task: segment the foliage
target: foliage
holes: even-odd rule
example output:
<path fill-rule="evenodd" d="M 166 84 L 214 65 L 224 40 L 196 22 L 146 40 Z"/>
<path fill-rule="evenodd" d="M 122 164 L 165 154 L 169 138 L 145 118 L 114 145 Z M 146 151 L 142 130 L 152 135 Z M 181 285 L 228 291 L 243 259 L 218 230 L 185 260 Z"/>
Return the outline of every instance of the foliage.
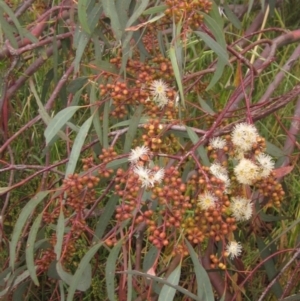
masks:
<path fill-rule="evenodd" d="M 288 33 L 283 24 L 296 24 L 284 18 L 292 5 L 281 1 L 245 1 L 232 5 L 224 1 L 200 0 L 169 0 L 163 1 L 137 0 L 19 1 L 4 2 L 0 0 L 1 66 L 1 160 L 1 258 L 2 265 L 0 298 L 16 300 L 215 300 L 216 296 L 221 300 L 290 300 L 299 290 L 299 284 L 294 282 L 299 272 L 299 206 L 295 201 L 292 191 L 299 191 L 297 160 L 300 103 L 296 98 L 300 91 L 297 60 L 300 49 L 292 44 L 300 39 L 299 24 Z"/>

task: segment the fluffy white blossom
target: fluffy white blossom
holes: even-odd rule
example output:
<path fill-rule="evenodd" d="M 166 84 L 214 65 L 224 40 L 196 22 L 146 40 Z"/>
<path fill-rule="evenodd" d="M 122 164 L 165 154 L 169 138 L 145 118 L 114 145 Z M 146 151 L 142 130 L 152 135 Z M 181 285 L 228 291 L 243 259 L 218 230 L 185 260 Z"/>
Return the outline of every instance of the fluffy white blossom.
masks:
<path fill-rule="evenodd" d="M 137 174 L 142 184 L 142 188 L 143 187 L 147 188 L 152 187 L 156 184 L 158 184 L 163 180 L 164 176 L 164 169 L 160 169 L 157 171 L 153 171 L 149 169 L 142 166 L 135 166 L 133 170 L 135 174 Z"/>
<path fill-rule="evenodd" d="M 248 220 L 251 218 L 253 210 L 253 204 L 252 204 L 250 199 L 248 199 L 241 197 L 235 197 L 231 199 L 230 208 L 232 212 L 232 214 L 235 218 L 237 221 L 241 221 Z"/>
<path fill-rule="evenodd" d="M 145 146 L 140 146 L 142 147 L 137 147 L 134 149 L 132 149 L 129 155 L 128 160 L 129 161 L 133 164 L 136 164 L 143 156 L 147 156 L 149 152 L 149 148 Z"/>
<path fill-rule="evenodd" d="M 260 170 L 260 175 L 263 179 L 264 178 L 268 177 L 274 168 L 274 162 L 270 156 L 266 154 L 262 153 L 258 155 L 257 154 L 256 159 L 257 160 Z"/>
<path fill-rule="evenodd" d="M 165 173 L 163 168 L 160 169 L 156 172 L 152 173 L 152 178 L 153 184 L 155 183 L 159 183 L 163 180 L 164 176 Z"/>
<path fill-rule="evenodd" d="M 257 139 L 259 136 L 256 128 L 254 125 L 245 123 L 240 123 L 235 126 L 231 134 L 231 140 L 235 147 L 239 150 L 246 152 L 252 149 L 253 144 L 256 143 Z"/>
<path fill-rule="evenodd" d="M 226 168 L 224 167 L 219 163 L 213 163 L 212 165 L 211 163 L 210 169 L 211 173 L 216 177 L 218 176 L 216 175 L 223 174 L 227 175 L 228 173 Z"/>
<path fill-rule="evenodd" d="M 142 184 L 142 188 L 143 187 L 149 188 L 147 187 L 152 186 L 151 175 L 151 170 L 146 168 L 142 166 L 135 166 L 133 170 L 135 174 L 137 174 Z"/>
<path fill-rule="evenodd" d="M 200 195 L 198 199 L 199 204 L 201 208 L 201 209 L 206 210 L 210 208 L 211 207 L 215 207 L 215 202 L 216 204 L 217 198 L 211 193 L 206 191 L 205 193 Z"/>
<path fill-rule="evenodd" d="M 242 251 L 242 247 L 240 243 L 235 241 L 231 241 L 227 244 L 226 249 L 227 253 L 228 252 L 230 259 L 234 259 L 236 257 L 240 256 L 240 255 Z"/>
<path fill-rule="evenodd" d="M 224 167 L 219 163 L 213 163 L 210 167 L 210 171 L 216 178 L 222 180 L 225 186 L 225 188 L 227 188 L 230 186 L 230 182 L 227 169 Z"/>
<path fill-rule="evenodd" d="M 215 137 L 211 139 L 210 138 L 209 145 L 214 149 L 223 149 L 226 145 L 226 140 L 223 138 L 219 137 Z"/>
<path fill-rule="evenodd" d="M 169 100 L 167 96 L 167 93 L 169 88 L 167 84 L 162 80 L 161 79 L 159 80 L 155 80 L 151 83 L 150 88 L 150 93 L 152 94 L 154 102 L 158 105 L 159 108 L 163 108 L 164 106 L 168 104 Z"/>
<path fill-rule="evenodd" d="M 258 179 L 259 179 L 259 170 L 258 166 L 254 164 L 251 160 L 243 158 L 234 169 L 234 173 L 236 177 L 238 182 L 242 184 L 251 185 Z"/>

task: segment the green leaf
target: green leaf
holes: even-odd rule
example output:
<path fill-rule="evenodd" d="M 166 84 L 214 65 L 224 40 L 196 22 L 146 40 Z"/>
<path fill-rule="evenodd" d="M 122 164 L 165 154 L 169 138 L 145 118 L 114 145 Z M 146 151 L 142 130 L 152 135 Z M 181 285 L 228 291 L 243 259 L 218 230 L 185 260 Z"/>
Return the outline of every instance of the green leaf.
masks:
<path fill-rule="evenodd" d="M 128 13 L 130 6 L 131 0 L 124 0 L 120 1 L 116 1 L 115 3 L 116 7 L 117 14 L 118 12 L 119 21 L 123 29 L 124 27 L 125 29 L 128 18 Z"/>
<path fill-rule="evenodd" d="M 76 289 L 81 291 L 83 292 L 89 289 L 91 284 L 92 278 L 92 272 L 91 265 L 88 263 L 82 273 L 82 278 L 80 282 L 78 284 Z M 56 270 L 61 280 L 63 281 L 70 286 L 74 280 L 73 281 L 74 277 L 72 274 L 66 272 L 63 268 L 61 264 L 61 262 L 57 262 L 56 265 Z"/>
<path fill-rule="evenodd" d="M 0 26 L 6 37 L 8 39 L 12 46 L 13 47 L 17 49 L 18 47 L 18 43 L 15 36 L 15 30 L 6 20 L 3 16 L 2 10 L 0 8 Z"/>
<path fill-rule="evenodd" d="M 34 211 L 34 210 L 39 203 L 48 195 L 50 191 L 41 191 L 36 194 L 23 208 L 15 224 L 12 235 L 10 245 L 10 252 L 9 265 L 13 270 L 14 268 L 16 253 L 16 247 L 18 243 L 22 230 L 28 218 Z"/>
<path fill-rule="evenodd" d="M 226 64 L 230 65 L 229 60 L 228 54 L 224 48 L 207 34 L 203 32 L 197 31 L 194 32 L 205 42 L 207 46 L 213 50 L 218 56 L 220 60 L 222 60 L 224 64 Z"/>
<path fill-rule="evenodd" d="M 121 159 L 117 159 L 110 162 L 106 165 L 107 170 L 108 169 L 112 168 L 110 169 L 115 169 L 122 165 L 123 165 L 123 164 L 128 162 L 128 159 L 127 158 L 123 158 Z"/>
<path fill-rule="evenodd" d="M 91 31 L 88 25 L 88 18 L 87 14 L 88 2 L 90 1 L 84 0 L 78 0 L 78 15 L 79 21 L 83 30 L 87 32 L 89 34 L 91 34 Z"/>
<path fill-rule="evenodd" d="M 7 286 L 4 290 L 0 292 L 0 298 L 6 295 L 8 291 L 14 289 L 22 282 L 27 278 L 29 277 L 29 272 L 30 271 L 26 270 L 25 271 L 14 279 L 13 284 L 12 286 Z"/>
<path fill-rule="evenodd" d="M 158 251 L 157 247 L 153 246 L 152 246 L 148 252 L 145 255 L 143 263 L 143 271 L 146 273 L 153 265 L 157 256 L 158 252 Z"/>
<path fill-rule="evenodd" d="M 73 301 L 74 295 L 77 288 L 78 290 L 78 286 L 80 286 L 80 283 L 83 279 L 83 277 L 88 269 L 90 269 L 90 261 L 99 249 L 103 244 L 103 242 L 100 242 L 92 247 L 84 256 L 80 262 L 78 267 L 74 275 L 68 291 L 68 294 L 67 301 Z"/>
<path fill-rule="evenodd" d="M 204 20 L 207 27 L 209 28 L 216 40 L 218 42 L 225 52 L 226 52 L 226 43 L 224 33 L 222 27 L 219 26 L 219 25 L 213 18 L 206 14 L 202 14 L 204 15 Z"/>
<path fill-rule="evenodd" d="M 149 278 L 162 284 L 168 285 L 178 291 L 194 300 L 199 301 L 204 301 L 206 300 L 201 300 L 199 297 L 192 293 L 180 286 L 171 284 L 171 283 L 159 277 L 150 275 L 151 274 L 143 273 L 138 271 L 132 270 L 134 271 L 130 271 L 118 272 L 121 274 L 131 274 L 146 277 L 144 278 Z"/>
<path fill-rule="evenodd" d="M 216 66 L 216 70 L 213 75 L 212 79 L 211 79 L 209 84 L 207 88 L 206 89 L 207 92 L 209 90 L 218 82 L 222 75 L 226 65 L 222 60 L 218 60 Z"/>
<path fill-rule="evenodd" d="M 21 24 L 20 24 L 18 19 L 15 15 L 15 14 L 12 10 L 5 2 L 1 0 L 0 2 L 0 6 L 10 18 L 13 22 L 18 30 L 18 32 L 20 36 L 21 39 L 23 39 L 23 30 Z"/>
<path fill-rule="evenodd" d="M 226 3 L 224 3 L 224 7 L 226 15 L 231 23 L 238 29 L 241 30 L 242 27 L 241 24 L 240 20 L 237 17 L 232 11 Z"/>
<path fill-rule="evenodd" d="M 74 94 L 84 86 L 88 81 L 88 77 L 80 77 L 71 81 L 69 85 L 67 87 L 67 91 L 70 93 Z"/>
<path fill-rule="evenodd" d="M 278 272 L 275 265 L 274 260 L 273 258 L 269 258 L 268 260 L 264 262 L 265 271 L 266 271 L 269 281 L 273 281 L 271 280 L 276 276 Z M 265 244 L 263 240 L 258 236 L 256 236 L 258 248 L 262 259 L 266 259 L 272 255 L 268 248 Z M 279 300 L 282 295 L 283 291 L 278 281 L 277 280 L 271 288 L 272 291 Z"/>
<path fill-rule="evenodd" d="M 133 300 L 132 296 L 133 298 L 132 279 L 132 275 L 130 274 L 128 274 L 127 281 L 127 301 L 131 301 Z M 129 255 L 128 260 L 128 271 L 131 271 L 132 269 L 131 258 Z"/>
<path fill-rule="evenodd" d="M 104 14 L 109 18 L 111 22 L 111 26 L 117 41 L 120 41 L 123 33 L 124 27 L 123 29 L 120 23 L 118 14 L 117 9 L 115 3 L 115 1 L 109 0 L 102 0 L 103 10 L 104 8 Z"/>
<path fill-rule="evenodd" d="M 107 259 L 105 273 L 106 282 L 107 296 L 110 301 L 116 301 L 115 294 L 115 279 L 114 281 L 116 268 L 116 263 L 118 259 L 120 250 L 122 246 L 123 241 L 121 239 L 113 248 L 110 253 Z"/>
<path fill-rule="evenodd" d="M 30 276 L 35 285 L 39 286 L 39 283 L 36 272 L 36 268 L 34 262 L 34 246 L 37 234 L 42 220 L 43 212 L 37 216 L 37 217 L 31 227 L 30 230 L 27 241 L 26 246 L 25 253 L 26 263 L 28 270 Z"/>
<path fill-rule="evenodd" d="M 108 138 L 109 128 L 109 119 L 110 105 L 109 101 L 106 101 L 104 105 L 103 118 L 103 146 L 104 148 L 108 148 L 109 146 Z"/>
<path fill-rule="evenodd" d="M 51 120 L 46 129 L 44 133 L 44 135 L 46 139 L 46 144 L 48 145 L 49 143 L 67 122 L 74 114 L 77 110 L 81 108 L 81 106 L 71 106 L 64 109 L 57 113 L 53 119 Z"/>
<path fill-rule="evenodd" d="M 276 157 L 280 157 L 285 156 L 285 153 L 280 148 L 273 144 L 268 141 L 266 141 L 266 152 L 272 156 Z"/>
<path fill-rule="evenodd" d="M 165 5 L 157 5 L 159 6 L 152 7 L 148 9 L 143 12 L 143 15 L 155 14 L 163 12 L 167 9 L 167 6 Z"/>
<path fill-rule="evenodd" d="M 107 226 L 111 220 L 111 218 L 115 211 L 115 208 L 119 200 L 119 197 L 115 195 L 112 195 L 106 205 L 103 212 L 100 217 L 97 223 L 95 231 L 95 235 L 93 241 L 93 242 L 98 241 L 101 239 L 104 233 Z"/>
<path fill-rule="evenodd" d="M 174 298 L 176 293 L 176 289 L 166 284 L 162 287 L 158 301 L 167 301 L 165 300 L 172 301 Z M 174 285 L 178 285 L 180 279 L 181 269 L 181 264 L 179 264 L 172 272 L 168 278 L 167 280 L 170 284 Z"/>
<path fill-rule="evenodd" d="M 127 120 L 125 120 L 118 123 L 112 125 L 110 128 L 111 129 L 122 127 L 128 127 L 130 125 L 131 119 Z M 149 121 L 149 117 L 141 117 L 140 120 L 139 124 L 144 124 L 148 122 Z"/>
<path fill-rule="evenodd" d="M 79 65 L 83 54 L 84 54 L 86 47 L 90 40 L 90 37 L 86 32 L 82 31 L 78 33 L 78 44 L 76 48 L 76 53 L 74 61 L 74 71 L 76 74 L 79 70 Z"/>
<path fill-rule="evenodd" d="M 175 48 L 173 47 L 171 47 L 169 51 L 170 58 L 176 81 L 180 93 L 180 97 L 182 102 L 183 107 L 185 107 L 184 95 L 182 83 L 180 72 L 179 68 L 178 63 L 175 52 Z"/>
<path fill-rule="evenodd" d="M 132 14 L 127 22 L 125 27 L 127 28 L 131 26 L 141 15 L 145 10 L 148 5 L 149 1 L 150 0 L 143 0 L 142 2 L 141 0 L 140 4 L 135 10 Z M 138 3 L 140 3 L 139 2 L 135 2 Z"/>
<path fill-rule="evenodd" d="M 212 115 L 215 115 L 215 113 L 209 104 L 207 100 L 206 102 L 198 93 L 197 97 L 198 95 L 198 99 L 200 104 L 204 111 Z"/>
<path fill-rule="evenodd" d="M 199 146 L 197 149 L 197 151 L 199 155 L 203 162 L 202 162 L 205 166 L 209 166 L 210 164 L 210 162 L 207 155 L 207 152 L 203 146 Z M 191 127 L 186 126 L 187 132 L 188 135 L 193 144 L 196 145 L 199 140 L 199 138 L 198 136 Z"/>
<path fill-rule="evenodd" d="M 213 301 L 215 300 L 214 295 L 212 288 L 211 283 L 206 271 L 200 263 L 199 259 L 193 248 L 190 243 L 186 240 L 185 241 L 187 246 L 192 260 L 197 282 L 197 295 L 200 299 L 201 300 L 209 301 Z"/>
<path fill-rule="evenodd" d="M 93 116 L 90 116 L 84 123 L 81 127 L 75 139 L 66 169 L 65 178 L 69 177 L 67 176 L 74 173 L 78 159 L 80 155 L 81 150 L 89 130 L 93 120 Z"/>
<path fill-rule="evenodd" d="M 125 142 L 123 150 L 123 153 L 127 153 L 130 151 L 132 143 L 135 138 L 140 121 L 143 111 L 144 107 L 141 103 L 137 108 L 132 117 L 129 124 L 129 128 L 126 134 L 125 138 Z"/>
<path fill-rule="evenodd" d="M 57 261 L 60 259 L 62 248 L 64 234 L 65 228 L 65 221 L 63 211 L 61 206 L 60 208 L 60 212 L 57 223 L 56 231 L 56 235 L 57 239 L 54 249 L 54 251 L 56 255 L 56 259 Z"/>
<path fill-rule="evenodd" d="M 93 117 L 93 125 L 99 141 L 101 145 L 103 144 L 102 131 L 102 130 L 99 113 L 99 108 L 97 104 L 96 93 L 95 89 L 95 85 L 92 85 L 90 91 L 90 103 L 92 104 L 91 109 L 91 114 Z"/>

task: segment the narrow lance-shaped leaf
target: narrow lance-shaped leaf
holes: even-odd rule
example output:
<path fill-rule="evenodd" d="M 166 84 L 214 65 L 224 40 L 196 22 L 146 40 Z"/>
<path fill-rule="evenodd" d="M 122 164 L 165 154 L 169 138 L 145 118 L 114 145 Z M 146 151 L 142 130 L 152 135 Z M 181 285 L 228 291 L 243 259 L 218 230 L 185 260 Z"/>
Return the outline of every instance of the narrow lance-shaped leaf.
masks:
<path fill-rule="evenodd" d="M 174 47 L 171 47 L 169 51 L 170 58 L 171 60 L 172 66 L 174 73 L 176 81 L 179 91 L 183 107 L 185 107 L 184 95 L 182 83 L 180 72 L 178 64 L 176 57 L 175 51 Z"/>
<path fill-rule="evenodd" d="M 117 10 L 115 3 L 115 1 L 109 0 L 102 0 L 102 3 L 105 15 L 111 20 L 111 26 L 114 33 L 117 41 L 120 41 L 122 36 L 123 31 L 121 25 L 119 21 Z"/>
<path fill-rule="evenodd" d="M 9 264 L 12 269 L 14 269 L 15 260 L 16 254 L 16 247 L 20 237 L 23 228 L 28 218 L 33 212 L 36 207 L 49 193 L 49 191 L 41 191 L 34 196 L 24 207 L 21 211 L 21 212 L 16 222 L 14 227 L 10 244 L 10 257 Z"/>
<path fill-rule="evenodd" d="M 102 242 L 93 246 L 84 256 L 80 262 L 78 267 L 73 277 L 72 282 L 69 287 L 67 301 L 73 301 L 74 295 L 77 288 L 79 284 L 82 280 L 83 275 L 87 268 L 87 266 L 90 266 L 90 262 L 91 260 L 99 249 L 103 244 L 103 242 Z"/>
<path fill-rule="evenodd" d="M 142 104 L 140 104 L 134 113 L 129 124 L 129 128 L 126 134 L 125 142 L 124 146 L 123 153 L 125 153 L 129 152 L 133 141 L 135 138 L 140 120 L 141 119 L 144 107 Z"/>
<path fill-rule="evenodd" d="M 36 272 L 36 268 L 34 262 L 34 245 L 36 238 L 41 222 L 43 214 L 44 213 L 40 213 L 32 225 L 28 236 L 25 253 L 26 262 L 29 274 L 35 285 L 39 286 L 39 283 Z"/>
<path fill-rule="evenodd" d="M 56 260 L 58 261 L 60 258 L 62 249 L 63 239 L 65 227 L 65 221 L 63 212 L 62 207 L 61 207 L 56 229 L 56 244 L 54 248 L 54 251 L 56 255 Z"/>
<path fill-rule="evenodd" d="M 165 300 L 172 301 L 174 298 L 176 293 L 176 289 L 166 284 L 162 287 L 161 292 L 160 292 L 158 301 L 167 301 Z M 173 271 L 170 275 L 167 280 L 170 284 L 174 285 L 178 285 L 180 279 L 181 269 L 181 264 L 179 264 Z"/>
<path fill-rule="evenodd" d="M 102 131 L 102 129 L 99 116 L 98 107 L 96 103 L 97 102 L 96 97 L 95 85 L 93 85 L 91 86 L 90 95 L 90 103 L 92 104 L 91 108 L 91 112 L 93 116 L 93 125 L 98 138 L 101 145 L 103 144 Z"/>
<path fill-rule="evenodd" d="M 87 11 L 88 1 L 86 0 L 78 0 L 78 18 L 81 25 L 84 31 L 85 31 L 89 34 L 91 34 L 91 31 L 88 24 L 88 20 Z"/>
<path fill-rule="evenodd" d="M 48 144 L 55 136 L 58 132 L 67 122 L 74 114 L 77 110 L 81 108 L 81 106 L 71 106 L 64 109 L 57 113 L 53 119 L 51 120 L 46 129 L 44 133 L 44 135 L 46 139 L 46 144 Z"/>
<path fill-rule="evenodd" d="M 94 116 L 90 116 L 84 123 L 81 127 L 79 132 L 75 139 L 67 166 L 65 175 L 66 179 L 69 175 L 74 173 L 79 156 L 83 145 L 91 125 Z"/>
<path fill-rule="evenodd" d="M 224 63 L 229 65 L 229 59 L 228 54 L 224 48 L 207 34 L 203 32 L 197 31 L 194 32 L 207 44 L 207 46 L 210 48 L 218 55 L 219 59 L 223 61 Z"/>
<path fill-rule="evenodd" d="M 200 263 L 198 257 L 190 243 L 187 240 L 185 241 L 187 246 L 192 260 L 197 282 L 197 294 L 200 298 L 200 300 L 210 301 L 214 301 L 215 300 L 214 295 L 209 277 L 208 277 L 207 273 L 203 267 Z"/>
<path fill-rule="evenodd" d="M 116 301 L 115 296 L 115 288 L 114 281 L 116 268 L 116 264 L 119 254 L 123 242 L 121 239 L 113 248 L 110 253 L 107 259 L 105 273 L 106 282 L 107 296 L 110 301 Z"/>

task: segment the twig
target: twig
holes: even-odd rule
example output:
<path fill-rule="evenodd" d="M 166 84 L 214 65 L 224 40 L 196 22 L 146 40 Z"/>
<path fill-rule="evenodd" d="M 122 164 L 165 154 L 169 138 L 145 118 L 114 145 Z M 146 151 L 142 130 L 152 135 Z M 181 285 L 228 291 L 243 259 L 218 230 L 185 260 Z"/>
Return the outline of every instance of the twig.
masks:
<path fill-rule="evenodd" d="M 290 265 L 295 262 L 296 258 L 299 256 L 300 252 L 300 248 L 297 248 L 295 254 L 293 256 L 283 268 L 282 267 L 280 271 L 269 284 L 264 291 L 260 297 L 257 301 L 263 301 L 268 292 L 274 284 L 281 276 Z"/>

